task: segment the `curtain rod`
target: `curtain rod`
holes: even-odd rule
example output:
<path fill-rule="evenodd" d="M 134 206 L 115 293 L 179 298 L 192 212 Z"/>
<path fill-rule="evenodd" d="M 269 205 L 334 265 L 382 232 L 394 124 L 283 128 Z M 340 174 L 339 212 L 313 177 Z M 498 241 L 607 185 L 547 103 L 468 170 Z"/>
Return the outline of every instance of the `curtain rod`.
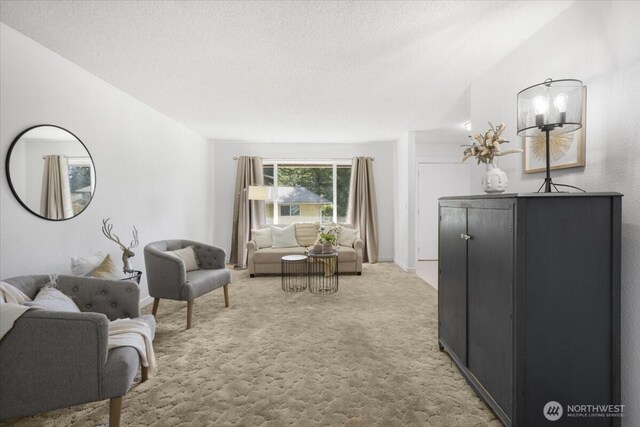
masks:
<path fill-rule="evenodd" d="M 309 161 L 325 161 L 330 162 L 328 161 L 345 160 L 351 160 L 354 158 L 342 158 L 320 159 L 315 159 L 311 158 L 307 159 L 295 158 L 278 158 L 273 160 L 296 161 L 302 162 Z M 375 161 L 375 157 L 368 157 L 370 160 Z M 235 156 L 234 155 L 233 160 L 238 160 L 239 157 Z M 266 159 L 268 160 L 272 160 L 273 159 Z"/>

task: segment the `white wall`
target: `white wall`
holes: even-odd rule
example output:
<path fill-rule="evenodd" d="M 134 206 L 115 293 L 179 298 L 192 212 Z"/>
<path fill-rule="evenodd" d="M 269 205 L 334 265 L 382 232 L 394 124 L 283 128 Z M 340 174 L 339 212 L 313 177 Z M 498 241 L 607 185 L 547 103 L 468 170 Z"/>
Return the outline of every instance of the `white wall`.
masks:
<path fill-rule="evenodd" d="M 393 202 L 393 142 L 343 143 L 304 144 L 286 143 L 262 143 L 214 141 L 215 161 L 215 212 L 216 222 L 214 240 L 215 244 L 224 248 L 229 255 L 231 243 L 232 220 L 236 166 L 235 156 L 257 156 L 266 159 L 310 159 L 351 158 L 359 156 L 370 156 L 375 158 L 373 165 L 378 207 L 379 237 L 379 261 L 391 261 L 393 257 L 393 210 L 391 206 Z"/>
<path fill-rule="evenodd" d="M 415 132 L 406 132 L 396 143 L 393 155 L 394 163 L 394 200 L 393 204 L 395 221 L 394 226 L 394 262 L 405 271 L 415 272 L 416 250 L 416 205 L 415 190 L 416 186 L 415 157 Z"/>
<path fill-rule="evenodd" d="M 415 131 L 415 150 L 416 158 L 442 158 L 462 160 L 463 145 L 469 143 L 467 132 L 463 127 L 463 123 L 459 123 L 457 127 L 446 129 L 435 129 L 419 131 Z"/>
<path fill-rule="evenodd" d="M 588 88 L 586 150 L 586 167 L 552 172 L 553 181 L 579 186 L 590 192 L 615 191 L 623 193 L 622 264 L 622 384 L 623 402 L 626 406 L 623 424 L 627 426 L 640 426 L 640 156 L 640 24 L 640 2 L 576 2 L 557 18 L 476 81 L 471 87 L 471 110 L 474 130 L 485 130 L 487 121 L 507 123 L 506 138 L 512 141 L 515 147 L 522 147 L 520 139 L 515 135 L 516 117 L 516 94 L 524 88 L 548 78 L 576 78 L 582 80 Z M 544 174 L 524 175 L 521 154 L 499 159 L 499 165 L 508 175 L 510 182 L 507 192 L 535 192 L 544 178 Z M 480 184 L 484 168 L 473 168 L 472 185 L 475 193 L 482 193 Z"/>
<path fill-rule="evenodd" d="M 133 224 L 139 229 L 140 243 L 132 260 L 135 268 L 144 270 L 143 246 L 150 241 L 168 238 L 189 238 L 206 242 L 212 241 L 214 219 L 211 168 L 213 151 L 210 142 L 0 22 L 0 141 L 3 170 L 0 176 L 0 276 L 4 278 L 18 275 L 56 272 L 69 273 L 69 256 L 90 254 L 97 251 L 110 252 L 119 266 L 121 255 L 119 248 L 101 234 L 101 219 L 110 217 L 115 231 L 124 239 L 129 239 Z M 46 221 L 30 214 L 15 200 L 7 184 L 4 168 L 6 154 L 13 139 L 25 128 L 44 123 L 58 125 L 68 129 L 82 140 L 92 155 L 95 163 L 97 184 L 94 199 L 85 211 L 74 219 L 60 222 Z M 142 295 L 146 295 L 146 281 L 142 280 Z"/>
<path fill-rule="evenodd" d="M 414 272 L 417 260 L 418 204 L 417 163 L 428 159 L 435 160 L 463 158 L 460 154 L 463 150 L 460 145 L 465 144 L 468 139 L 461 122 L 459 128 L 447 128 L 407 132 L 400 137 L 394 146 L 394 205 L 394 262 L 405 271 Z"/>

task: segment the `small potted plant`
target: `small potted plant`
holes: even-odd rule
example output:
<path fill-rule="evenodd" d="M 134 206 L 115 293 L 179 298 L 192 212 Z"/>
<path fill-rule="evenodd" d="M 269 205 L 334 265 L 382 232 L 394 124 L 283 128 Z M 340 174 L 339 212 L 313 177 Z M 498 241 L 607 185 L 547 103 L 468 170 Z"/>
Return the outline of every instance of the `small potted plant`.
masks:
<path fill-rule="evenodd" d="M 329 253 L 334 251 L 334 246 L 337 240 L 337 236 L 335 234 L 329 233 L 321 233 L 320 236 L 320 242 L 322 245 L 322 252 L 325 253 Z"/>

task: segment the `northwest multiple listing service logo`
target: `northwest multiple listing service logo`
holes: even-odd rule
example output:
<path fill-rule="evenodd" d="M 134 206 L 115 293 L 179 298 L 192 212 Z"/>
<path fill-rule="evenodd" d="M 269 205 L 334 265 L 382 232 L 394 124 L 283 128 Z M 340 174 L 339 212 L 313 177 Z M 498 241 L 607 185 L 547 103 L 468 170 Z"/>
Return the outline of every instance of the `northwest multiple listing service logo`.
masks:
<path fill-rule="evenodd" d="M 546 419 L 550 421 L 556 421 L 560 419 L 564 416 L 570 418 L 599 418 L 620 417 L 624 417 L 624 409 L 625 405 L 615 405 L 607 404 L 603 405 L 591 404 L 574 404 L 566 405 L 566 412 L 564 406 L 556 401 L 548 401 L 543 408 L 543 414 Z"/>
<path fill-rule="evenodd" d="M 543 413 L 546 419 L 550 421 L 556 421 L 562 417 L 563 413 L 563 408 L 561 404 L 555 401 L 550 401 L 546 403 L 543 409 Z"/>

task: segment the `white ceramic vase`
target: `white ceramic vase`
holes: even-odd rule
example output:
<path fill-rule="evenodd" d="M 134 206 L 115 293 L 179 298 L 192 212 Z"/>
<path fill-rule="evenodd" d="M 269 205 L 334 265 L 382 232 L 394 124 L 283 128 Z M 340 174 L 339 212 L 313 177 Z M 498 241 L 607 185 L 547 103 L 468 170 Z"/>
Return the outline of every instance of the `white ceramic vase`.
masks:
<path fill-rule="evenodd" d="M 501 193 L 505 191 L 508 183 L 508 179 L 506 173 L 497 167 L 495 161 L 486 164 L 487 169 L 482 181 L 482 184 L 485 192 L 489 194 Z"/>

